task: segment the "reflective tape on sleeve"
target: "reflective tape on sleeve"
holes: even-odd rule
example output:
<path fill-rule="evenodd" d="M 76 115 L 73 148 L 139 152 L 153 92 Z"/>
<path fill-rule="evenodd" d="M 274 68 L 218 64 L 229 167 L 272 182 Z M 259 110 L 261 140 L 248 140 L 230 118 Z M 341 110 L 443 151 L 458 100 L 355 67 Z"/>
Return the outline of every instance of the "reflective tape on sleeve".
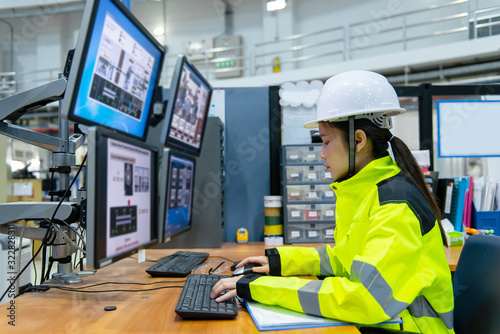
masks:
<path fill-rule="evenodd" d="M 334 276 L 334 274 L 329 255 L 327 251 L 327 245 L 323 245 L 325 246 L 317 247 L 316 249 L 319 255 L 320 259 L 320 275 L 323 276 Z"/>
<path fill-rule="evenodd" d="M 323 281 L 317 280 L 319 281 L 311 281 L 298 290 L 298 295 L 300 304 L 302 309 L 305 313 L 323 317 L 320 310 L 319 301 L 319 297 L 318 295 Z"/>
<path fill-rule="evenodd" d="M 422 317 L 441 318 L 444 323 L 448 329 L 452 329 L 454 322 L 454 317 L 453 310 L 448 312 L 442 313 L 436 312 L 433 307 L 432 307 L 424 296 L 417 296 L 418 297 L 412 302 L 408 308 L 413 317 L 420 318 Z"/>
<path fill-rule="evenodd" d="M 396 300 L 393 296 L 392 289 L 382 276 L 376 267 L 370 264 L 358 261 L 353 261 L 351 268 L 351 281 L 358 282 L 362 284 L 379 304 L 387 315 L 392 318 L 400 313 L 407 308 L 409 304 Z"/>

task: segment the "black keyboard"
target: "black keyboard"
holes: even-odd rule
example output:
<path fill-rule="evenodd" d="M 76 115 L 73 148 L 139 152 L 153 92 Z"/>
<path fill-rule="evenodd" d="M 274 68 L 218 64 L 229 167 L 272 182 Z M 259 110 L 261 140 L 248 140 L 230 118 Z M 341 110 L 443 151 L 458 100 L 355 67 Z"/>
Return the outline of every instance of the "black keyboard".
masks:
<path fill-rule="evenodd" d="M 222 278 L 231 276 L 227 276 L 200 274 L 190 274 L 187 278 L 177 305 L 175 311 L 180 317 L 187 319 L 229 319 L 234 318 L 237 314 L 236 298 L 233 297 L 219 303 L 210 298 L 211 291 L 216 282 Z"/>
<path fill-rule="evenodd" d="M 186 276 L 190 273 L 192 269 L 205 260 L 209 255 L 209 253 L 201 252 L 181 251 L 177 251 L 177 252 L 162 259 L 147 269 L 146 268 L 146 272 L 152 276 L 159 277 L 182 277 Z"/>

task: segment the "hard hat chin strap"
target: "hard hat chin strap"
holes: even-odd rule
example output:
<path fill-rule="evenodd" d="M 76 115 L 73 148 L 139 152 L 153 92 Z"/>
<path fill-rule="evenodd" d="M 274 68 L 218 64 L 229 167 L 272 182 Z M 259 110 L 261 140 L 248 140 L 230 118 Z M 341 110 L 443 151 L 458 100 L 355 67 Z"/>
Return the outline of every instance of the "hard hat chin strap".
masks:
<path fill-rule="evenodd" d="M 355 123 L 354 125 L 355 117 L 353 116 L 349 116 L 349 168 L 347 178 L 351 178 L 354 174 L 355 166 Z"/>

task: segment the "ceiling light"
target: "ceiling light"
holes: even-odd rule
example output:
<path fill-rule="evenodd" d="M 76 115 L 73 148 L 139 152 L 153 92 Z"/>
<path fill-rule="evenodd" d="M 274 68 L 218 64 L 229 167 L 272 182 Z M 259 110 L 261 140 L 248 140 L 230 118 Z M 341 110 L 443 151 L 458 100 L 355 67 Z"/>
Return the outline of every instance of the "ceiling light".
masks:
<path fill-rule="evenodd" d="M 165 30 L 163 26 L 158 26 L 160 27 L 156 27 L 153 31 L 153 34 L 156 36 L 160 36 L 165 34 Z"/>
<path fill-rule="evenodd" d="M 267 0 L 267 11 L 274 11 L 284 9 L 286 6 L 286 0 Z"/>

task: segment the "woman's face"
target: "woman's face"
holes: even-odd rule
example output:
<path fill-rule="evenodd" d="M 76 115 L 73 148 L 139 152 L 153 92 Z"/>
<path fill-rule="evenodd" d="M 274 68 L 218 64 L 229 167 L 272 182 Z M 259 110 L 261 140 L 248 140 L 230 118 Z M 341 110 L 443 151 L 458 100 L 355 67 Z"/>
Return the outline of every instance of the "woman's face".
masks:
<path fill-rule="evenodd" d="M 331 176 L 334 180 L 347 176 L 349 165 L 349 156 L 347 143 L 343 142 L 342 133 L 339 129 L 326 125 L 325 122 L 319 122 L 319 134 L 323 141 L 323 145 L 320 154 L 320 158 L 324 160 L 324 165 L 331 174 Z"/>

